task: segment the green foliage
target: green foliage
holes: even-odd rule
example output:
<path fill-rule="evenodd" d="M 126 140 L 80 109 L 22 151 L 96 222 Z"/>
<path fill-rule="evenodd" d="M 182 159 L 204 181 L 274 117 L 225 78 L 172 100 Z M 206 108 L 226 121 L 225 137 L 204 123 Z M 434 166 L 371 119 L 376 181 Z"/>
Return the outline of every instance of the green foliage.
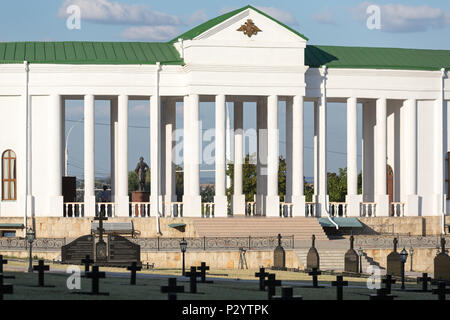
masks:
<path fill-rule="evenodd" d="M 201 187 L 200 193 L 202 201 L 203 202 L 214 202 L 214 198 L 215 192 L 214 188 L 211 186 L 207 185 L 206 187 L 202 188 Z"/>
<path fill-rule="evenodd" d="M 345 197 L 347 193 L 347 169 L 339 168 L 339 174 L 333 173 L 328 173 L 328 193 L 330 202 L 345 202 Z"/>

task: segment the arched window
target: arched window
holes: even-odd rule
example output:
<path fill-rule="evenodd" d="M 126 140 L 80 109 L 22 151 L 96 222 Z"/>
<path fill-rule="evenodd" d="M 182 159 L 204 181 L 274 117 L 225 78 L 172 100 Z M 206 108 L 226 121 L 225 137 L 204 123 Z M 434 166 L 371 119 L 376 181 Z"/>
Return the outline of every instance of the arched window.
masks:
<path fill-rule="evenodd" d="M 2 155 L 2 200 L 17 200 L 17 194 L 16 165 L 16 154 L 11 150 L 6 150 Z"/>

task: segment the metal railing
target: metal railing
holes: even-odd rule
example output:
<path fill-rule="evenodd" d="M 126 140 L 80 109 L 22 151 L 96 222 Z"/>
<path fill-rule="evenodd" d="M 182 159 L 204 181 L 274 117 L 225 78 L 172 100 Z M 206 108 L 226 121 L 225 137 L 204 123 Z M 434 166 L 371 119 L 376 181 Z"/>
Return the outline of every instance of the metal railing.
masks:
<path fill-rule="evenodd" d="M 239 248 L 244 248 L 248 250 L 261 250 L 268 249 L 273 250 L 278 244 L 278 240 L 276 236 L 270 237 L 212 237 L 184 238 L 187 242 L 187 251 L 225 250 L 239 250 Z M 159 238 L 141 238 L 131 239 L 129 240 L 141 246 L 141 251 L 179 251 L 181 238 Z M 290 236 L 282 236 L 282 246 L 286 249 L 294 249 L 294 235 Z"/>

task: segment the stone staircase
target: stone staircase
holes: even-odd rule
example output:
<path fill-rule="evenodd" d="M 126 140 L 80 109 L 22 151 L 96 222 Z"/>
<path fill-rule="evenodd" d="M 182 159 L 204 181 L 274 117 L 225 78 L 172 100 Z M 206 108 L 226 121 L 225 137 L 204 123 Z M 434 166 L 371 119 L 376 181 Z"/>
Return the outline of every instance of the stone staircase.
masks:
<path fill-rule="evenodd" d="M 348 249 L 324 249 L 318 248 L 317 250 L 319 254 L 320 262 L 320 270 L 327 271 L 332 271 L 330 270 L 339 271 L 344 271 L 344 260 L 345 254 Z M 304 249 L 296 249 L 294 250 L 304 267 L 306 267 L 307 255 L 309 249 L 302 248 Z M 366 272 L 368 266 L 375 265 L 379 266 L 373 259 L 364 254 L 362 258 L 362 268 L 363 272 Z"/>
<path fill-rule="evenodd" d="M 312 234 L 315 234 L 317 240 L 328 240 L 327 236 L 316 218 L 302 217 L 289 218 L 267 217 L 235 217 L 229 218 L 194 218 L 193 222 L 196 232 L 199 237 L 249 237 L 247 236 L 262 237 L 275 236 L 279 234 L 286 236 L 290 236 L 294 235 L 294 240 L 311 240 Z"/>

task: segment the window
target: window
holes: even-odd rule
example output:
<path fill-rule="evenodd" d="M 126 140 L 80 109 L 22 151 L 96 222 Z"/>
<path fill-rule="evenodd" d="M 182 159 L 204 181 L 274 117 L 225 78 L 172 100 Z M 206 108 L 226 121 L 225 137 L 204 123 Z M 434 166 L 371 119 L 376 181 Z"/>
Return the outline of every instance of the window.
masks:
<path fill-rule="evenodd" d="M 17 191 L 16 170 L 16 154 L 11 150 L 6 150 L 2 155 L 2 200 L 16 200 L 17 198 L 16 189 Z"/>

